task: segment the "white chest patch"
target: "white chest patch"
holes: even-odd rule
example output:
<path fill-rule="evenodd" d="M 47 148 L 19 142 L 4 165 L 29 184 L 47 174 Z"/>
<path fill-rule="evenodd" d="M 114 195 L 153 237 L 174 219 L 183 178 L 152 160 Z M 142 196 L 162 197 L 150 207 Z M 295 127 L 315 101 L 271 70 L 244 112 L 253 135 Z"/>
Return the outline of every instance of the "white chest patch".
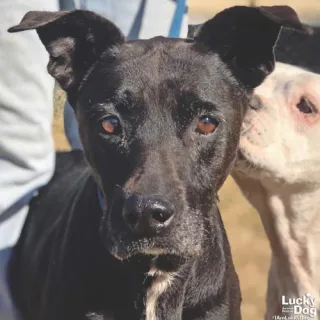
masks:
<path fill-rule="evenodd" d="M 173 274 L 167 273 L 160 273 L 155 270 L 151 269 L 149 273 L 147 274 L 150 276 L 154 276 L 154 278 L 152 282 L 151 287 L 148 289 L 146 297 L 146 320 L 157 320 L 156 314 L 156 310 L 157 300 L 163 292 L 165 292 L 167 289 L 171 284 L 173 280 Z"/>

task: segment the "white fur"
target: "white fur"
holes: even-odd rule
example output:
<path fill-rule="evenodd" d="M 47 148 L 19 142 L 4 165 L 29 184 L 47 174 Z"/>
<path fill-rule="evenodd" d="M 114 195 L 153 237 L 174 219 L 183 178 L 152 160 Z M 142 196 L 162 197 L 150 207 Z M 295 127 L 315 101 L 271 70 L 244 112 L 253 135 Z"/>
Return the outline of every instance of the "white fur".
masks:
<path fill-rule="evenodd" d="M 272 259 L 269 273 L 266 320 L 276 315 L 281 315 L 281 294 L 290 297 L 298 297 L 310 292 L 319 307 L 320 271 L 320 115 L 307 115 L 302 113 L 295 107 L 303 96 L 308 98 L 320 110 L 320 75 L 315 74 L 293 66 L 277 63 L 275 70 L 255 92 L 262 100 L 263 108 L 259 110 L 250 109 L 245 119 L 240 142 L 240 148 L 242 155 L 236 165 L 233 176 L 247 198 L 258 211 L 260 215 L 272 249 Z"/>
<path fill-rule="evenodd" d="M 166 273 L 158 272 L 156 269 L 152 268 L 151 269 L 148 274 L 150 276 L 154 277 L 154 278 L 150 287 L 147 292 L 146 301 L 146 320 L 157 320 L 156 313 L 156 309 L 157 301 L 161 294 L 167 290 L 167 289 L 171 284 L 173 280 L 173 275 L 170 273 Z"/>

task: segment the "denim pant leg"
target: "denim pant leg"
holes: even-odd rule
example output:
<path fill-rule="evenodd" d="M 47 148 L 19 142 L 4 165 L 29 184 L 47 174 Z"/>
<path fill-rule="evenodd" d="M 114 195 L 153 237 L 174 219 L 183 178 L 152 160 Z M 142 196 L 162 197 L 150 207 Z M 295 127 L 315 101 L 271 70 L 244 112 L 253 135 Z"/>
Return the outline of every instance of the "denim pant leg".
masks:
<path fill-rule="evenodd" d="M 74 110 L 71 106 L 68 101 L 66 101 L 64 107 L 64 128 L 66 137 L 70 145 L 72 150 L 81 150 L 83 149 L 78 130 L 78 125 Z"/>
<path fill-rule="evenodd" d="M 75 5 L 74 0 L 59 0 L 59 6 L 60 10 L 71 10 L 75 9 Z"/>
<path fill-rule="evenodd" d="M 47 183 L 52 176 L 54 168 L 54 148 L 51 131 L 53 110 L 53 95 L 54 81 L 48 74 L 46 68 L 48 61 L 48 55 L 34 30 L 21 33 L 9 34 L 6 30 L 10 27 L 19 23 L 27 11 L 34 10 L 57 10 L 57 0 L 0 0 L 0 9 L 2 13 L 0 21 L 0 68 L 1 72 L 0 83 L 0 320 L 15 320 L 14 313 L 7 287 L 6 269 L 11 249 L 16 243 L 20 235 L 28 209 L 27 203 L 21 204 L 20 200 Z"/>
<path fill-rule="evenodd" d="M 86 9 L 91 10 L 112 21 L 116 26 L 120 28 L 124 35 L 132 40 L 140 38 L 141 39 L 150 38 L 156 36 L 170 36 L 170 32 L 175 16 L 178 2 L 179 8 L 184 7 L 185 8 L 181 24 L 175 27 L 179 29 L 176 34 L 182 37 L 186 37 L 188 25 L 186 8 L 187 6 L 187 0 L 119 0 L 78 0 L 82 9 Z M 140 26 L 139 31 L 132 34 L 132 30 L 136 24 Z"/>
<path fill-rule="evenodd" d="M 78 131 L 78 126 L 74 112 L 74 111 L 70 104 L 66 100 L 64 107 L 64 124 L 65 134 L 70 145 L 73 151 L 74 150 L 78 149 L 82 150 L 82 146 Z M 72 10 L 76 8 L 74 0 L 59 0 L 60 11 L 61 10 Z"/>

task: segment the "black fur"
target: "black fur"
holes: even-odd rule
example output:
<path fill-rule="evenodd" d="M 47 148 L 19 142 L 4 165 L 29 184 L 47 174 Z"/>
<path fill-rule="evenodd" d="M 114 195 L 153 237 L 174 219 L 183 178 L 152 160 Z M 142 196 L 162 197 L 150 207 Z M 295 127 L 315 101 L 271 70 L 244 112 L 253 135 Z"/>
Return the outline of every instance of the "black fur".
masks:
<path fill-rule="evenodd" d="M 307 69 L 313 72 L 320 73 L 320 65 L 319 61 L 320 51 L 320 27 L 313 27 L 305 25 L 303 33 L 295 29 L 283 27 L 281 31 L 274 50 L 276 61 L 294 65 Z M 196 25 L 188 25 L 188 37 L 192 39 L 202 25 L 202 24 Z"/>
<path fill-rule="evenodd" d="M 303 29 L 293 10 L 288 7 L 254 8 L 235 7 L 222 12 L 202 26 L 194 40 L 157 38 L 126 42 L 120 32 L 113 24 L 90 12 L 78 11 L 60 13 L 34 12 L 27 14 L 19 26 L 11 28 L 12 32 L 35 29 L 50 54 L 49 71 L 67 92 L 77 114 L 87 164 L 79 152 L 58 154 L 55 177 L 33 201 L 28 219 L 12 259 L 10 276 L 15 300 L 24 320 L 65 320 L 98 319 L 135 320 L 146 319 L 146 297 L 157 281 L 170 275 L 173 280 L 156 300 L 155 315 L 158 320 L 240 319 L 240 292 L 238 279 L 233 265 L 228 241 L 217 205 L 217 193 L 230 171 L 237 149 L 241 124 L 252 92 L 274 68 L 273 48 L 282 24 Z M 101 120 L 108 116 L 117 117 L 122 128 L 111 136 L 102 130 Z M 213 119 L 216 129 L 213 133 L 204 136 L 197 131 L 198 119 L 205 115 Z M 98 186 L 102 190 L 108 209 L 102 212 L 98 202 Z M 146 217 L 159 212 L 171 217 L 163 223 Z M 132 213 L 141 226 L 126 220 Z M 151 268 L 157 272 L 148 275 Z"/>
<path fill-rule="evenodd" d="M 291 29 L 284 28 L 280 35 L 279 40 L 275 48 L 275 55 L 277 61 L 294 65 L 307 69 L 313 72 L 320 73 L 320 64 L 319 60 L 320 54 L 320 29 L 315 27 L 313 28 L 310 27 L 310 34 L 303 34 Z"/>

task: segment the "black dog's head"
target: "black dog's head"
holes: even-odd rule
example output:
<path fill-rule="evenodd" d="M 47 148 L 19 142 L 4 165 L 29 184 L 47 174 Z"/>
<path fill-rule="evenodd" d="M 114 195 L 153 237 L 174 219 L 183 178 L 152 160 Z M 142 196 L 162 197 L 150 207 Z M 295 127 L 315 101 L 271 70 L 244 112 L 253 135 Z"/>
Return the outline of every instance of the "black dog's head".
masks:
<path fill-rule="evenodd" d="M 182 258 L 194 257 L 200 254 L 207 239 L 215 236 L 215 225 L 218 220 L 216 206 L 216 194 L 228 174 L 236 153 L 241 125 L 251 93 L 274 68 L 273 49 L 282 25 L 303 30 L 295 11 L 288 7 L 233 7 L 222 12 L 202 26 L 193 39 L 170 39 L 159 37 L 148 40 L 126 41 L 118 28 L 110 22 L 88 11 L 57 12 L 29 12 L 18 26 L 11 28 L 11 32 L 35 29 L 50 55 L 48 70 L 66 92 L 79 120 L 80 131 L 86 157 L 103 192 L 109 208 L 103 215 L 101 232 L 105 243 L 112 254 L 122 259 L 136 254 L 173 255 Z"/>

